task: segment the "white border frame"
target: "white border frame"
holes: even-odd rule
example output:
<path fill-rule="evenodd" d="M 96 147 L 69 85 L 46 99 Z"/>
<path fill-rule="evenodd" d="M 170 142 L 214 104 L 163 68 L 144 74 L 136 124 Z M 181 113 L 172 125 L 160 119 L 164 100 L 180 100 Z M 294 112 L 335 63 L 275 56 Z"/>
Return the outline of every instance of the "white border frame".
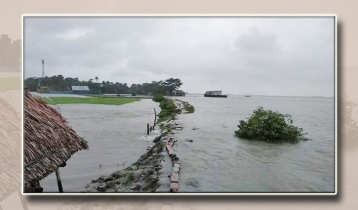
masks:
<path fill-rule="evenodd" d="M 21 100 L 22 104 L 21 108 L 22 134 L 21 139 L 22 143 L 21 152 L 22 164 L 21 175 L 22 195 L 28 196 L 37 195 L 35 196 L 51 195 L 55 196 L 62 195 L 78 195 L 87 196 L 91 195 L 104 196 L 130 195 L 131 196 L 164 196 L 185 196 L 189 195 L 202 196 L 226 196 L 239 195 L 260 196 L 264 195 L 275 196 L 293 196 L 291 195 L 310 196 L 314 195 L 317 196 L 335 196 L 338 192 L 338 188 L 337 158 L 338 160 L 337 151 L 337 100 L 337 14 L 244 14 L 240 15 L 236 14 L 23 14 L 21 22 L 22 22 L 22 85 L 21 90 L 22 96 Z M 248 193 L 176 193 L 105 193 L 24 193 L 23 183 L 24 179 L 23 165 L 24 145 L 24 118 L 23 114 L 24 112 L 23 108 L 24 104 L 23 98 L 24 84 L 24 33 L 24 19 L 27 17 L 97 17 L 148 17 L 178 17 L 176 18 L 184 17 L 334 17 L 334 63 L 335 61 L 334 70 L 334 95 L 335 105 L 334 109 L 335 125 L 335 176 L 335 191 L 332 193 L 277 193 L 254 193 L 256 192 Z"/>

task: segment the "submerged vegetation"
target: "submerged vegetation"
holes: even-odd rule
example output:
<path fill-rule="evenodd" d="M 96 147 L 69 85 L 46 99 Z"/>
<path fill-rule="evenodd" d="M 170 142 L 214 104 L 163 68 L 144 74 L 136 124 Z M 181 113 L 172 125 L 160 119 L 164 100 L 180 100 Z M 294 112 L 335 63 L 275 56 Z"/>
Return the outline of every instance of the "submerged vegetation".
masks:
<path fill-rule="evenodd" d="M 40 98 L 48 104 L 94 104 L 115 105 L 120 105 L 137 101 L 142 100 L 139 98 L 119 97 L 81 97 L 83 98 L 77 97 L 50 97 L 49 99 L 45 97 Z"/>
<path fill-rule="evenodd" d="M 181 102 L 184 106 L 184 108 L 187 114 L 188 113 L 194 113 L 195 109 L 194 106 L 193 106 L 187 102 L 177 99 L 176 100 Z"/>
<path fill-rule="evenodd" d="M 188 112 L 186 113 L 194 113 L 195 109 L 194 106 L 191 105 L 187 102 L 183 102 L 185 110 Z"/>
<path fill-rule="evenodd" d="M 235 131 L 235 135 L 241 138 L 250 139 L 254 139 L 263 140 L 269 142 L 288 142 L 295 143 L 301 140 L 305 140 L 303 129 L 293 126 L 293 121 L 290 115 L 286 114 L 286 115 L 276 112 L 269 110 L 264 110 L 263 107 L 258 107 L 258 109 L 253 111 L 253 115 L 246 121 L 241 120 L 238 126 L 239 130 Z"/>

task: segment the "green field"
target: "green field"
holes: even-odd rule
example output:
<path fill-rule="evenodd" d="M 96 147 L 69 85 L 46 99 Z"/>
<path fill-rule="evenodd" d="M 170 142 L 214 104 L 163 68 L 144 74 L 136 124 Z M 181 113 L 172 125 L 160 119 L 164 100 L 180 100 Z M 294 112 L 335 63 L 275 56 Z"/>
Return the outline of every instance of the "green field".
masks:
<path fill-rule="evenodd" d="M 96 104 L 115 105 L 120 105 L 137 101 L 142 100 L 139 98 L 132 98 L 118 97 L 114 98 L 110 97 L 109 98 L 91 97 L 84 98 L 68 97 L 56 97 L 44 98 L 43 96 L 42 100 L 43 100 L 48 104 Z"/>

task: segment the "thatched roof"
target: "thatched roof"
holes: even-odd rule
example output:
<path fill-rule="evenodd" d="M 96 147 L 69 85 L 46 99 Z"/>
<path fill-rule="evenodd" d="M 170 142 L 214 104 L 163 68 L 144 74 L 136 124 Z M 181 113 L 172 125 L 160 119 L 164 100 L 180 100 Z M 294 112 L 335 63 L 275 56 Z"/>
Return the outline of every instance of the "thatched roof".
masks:
<path fill-rule="evenodd" d="M 24 180 L 25 186 L 34 181 L 40 180 L 47 176 L 56 170 L 56 168 L 62 165 L 77 151 L 88 148 L 87 141 L 80 137 L 76 133 L 68 124 L 65 118 L 53 108 L 49 106 L 43 101 L 33 98 L 29 92 L 25 89 L 24 102 Z"/>
<path fill-rule="evenodd" d="M 20 187 L 21 179 L 21 153 L 19 148 L 21 148 L 21 120 L 20 116 L 11 105 L 4 100 L 5 99 L 0 98 L 0 202 Z"/>

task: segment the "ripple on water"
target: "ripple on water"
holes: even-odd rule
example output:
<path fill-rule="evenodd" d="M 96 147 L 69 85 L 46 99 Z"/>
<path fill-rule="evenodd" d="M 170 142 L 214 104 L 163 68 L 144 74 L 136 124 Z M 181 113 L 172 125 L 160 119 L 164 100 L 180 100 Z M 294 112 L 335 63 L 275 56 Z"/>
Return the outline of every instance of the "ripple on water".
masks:
<path fill-rule="evenodd" d="M 182 157 L 181 162 L 183 170 L 179 178 L 181 183 L 180 192 L 271 192 L 334 192 L 334 99 L 328 99 L 284 97 L 254 97 L 247 98 L 239 96 L 231 96 L 226 99 L 216 99 L 199 97 L 185 97 L 185 100 L 194 106 L 196 110 L 193 114 L 180 115 L 179 119 L 185 128 L 198 128 L 193 130 L 189 129 L 179 134 L 180 139 L 193 139 L 194 143 L 181 142 L 177 145 L 178 155 Z M 269 143 L 258 141 L 250 141 L 237 138 L 234 133 L 240 120 L 246 120 L 258 106 L 291 114 L 295 125 L 303 128 L 308 133 L 307 137 L 312 140 L 300 142 L 296 144 L 284 143 Z M 192 187 L 193 179 L 201 184 Z"/>

